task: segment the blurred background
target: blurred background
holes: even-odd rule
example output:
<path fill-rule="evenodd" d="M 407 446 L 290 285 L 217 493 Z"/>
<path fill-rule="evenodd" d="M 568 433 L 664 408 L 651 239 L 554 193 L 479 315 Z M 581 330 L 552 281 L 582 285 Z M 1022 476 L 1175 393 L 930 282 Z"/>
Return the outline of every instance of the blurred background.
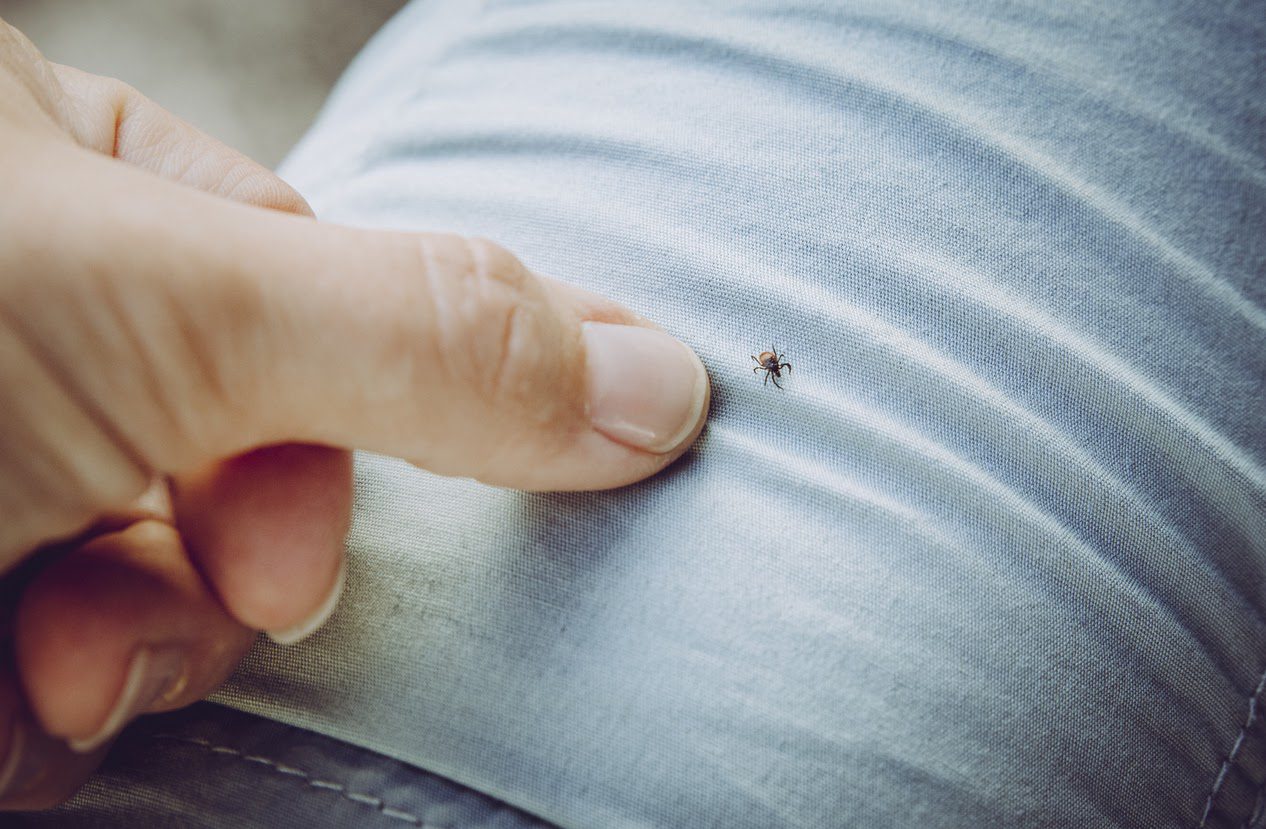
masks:
<path fill-rule="evenodd" d="M 198 127 L 272 168 L 277 164 L 315 116 L 333 83 L 364 43 L 403 4 L 404 0 L 95 0 L 0 0 L 0 17 L 25 33 L 50 60 L 123 80 Z"/>

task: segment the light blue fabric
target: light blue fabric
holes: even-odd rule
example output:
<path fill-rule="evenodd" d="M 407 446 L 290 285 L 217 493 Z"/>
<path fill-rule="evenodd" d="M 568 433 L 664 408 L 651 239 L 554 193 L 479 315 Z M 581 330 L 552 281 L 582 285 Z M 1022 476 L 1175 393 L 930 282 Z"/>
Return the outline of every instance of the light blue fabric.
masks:
<path fill-rule="evenodd" d="M 430 476 L 391 459 L 361 456 L 347 595 L 330 623 L 309 642 L 285 649 L 262 643 L 218 700 L 402 758 L 566 827 L 1241 827 L 1260 820 L 1266 759 L 1261 707 L 1266 648 L 1266 3 L 1156 0 L 1067 3 L 466 2 L 439 0 L 410 5 L 359 59 L 283 171 L 324 218 L 349 224 L 481 234 L 507 245 L 536 270 L 612 296 L 656 319 L 699 351 L 714 378 L 714 415 L 696 450 L 665 474 L 626 490 L 535 496 Z M 795 367 L 783 391 L 761 384 L 749 356 L 775 344 Z"/>

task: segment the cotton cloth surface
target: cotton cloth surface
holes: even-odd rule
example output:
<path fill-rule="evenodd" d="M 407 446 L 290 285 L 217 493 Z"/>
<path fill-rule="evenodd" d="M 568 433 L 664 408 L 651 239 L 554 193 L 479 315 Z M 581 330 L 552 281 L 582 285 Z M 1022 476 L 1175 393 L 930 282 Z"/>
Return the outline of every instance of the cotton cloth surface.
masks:
<path fill-rule="evenodd" d="M 713 414 L 697 447 L 664 474 L 622 490 L 580 494 L 526 494 L 433 476 L 394 459 L 360 455 L 346 594 L 331 621 L 311 639 L 289 649 L 262 643 L 216 700 L 398 758 L 564 827 L 1235 827 L 1264 825 L 1266 645 L 1266 3 L 1141 0 L 1086 3 L 962 2 L 432 2 L 410 4 L 360 56 L 282 172 L 326 220 L 382 228 L 447 231 L 493 238 L 540 272 L 616 298 L 660 323 L 699 352 L 713 379 Z M 794 367 L 779 390 L 753 371 L 751 356 L 774 345 Z"/>

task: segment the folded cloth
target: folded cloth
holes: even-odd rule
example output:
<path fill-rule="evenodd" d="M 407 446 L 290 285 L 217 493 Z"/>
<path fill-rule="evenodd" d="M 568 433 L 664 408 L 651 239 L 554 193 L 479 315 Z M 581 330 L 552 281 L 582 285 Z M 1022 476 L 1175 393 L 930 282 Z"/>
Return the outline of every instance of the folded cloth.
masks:
<path fill-rule="evenodd" d="M 532 495 L 431 476 L 394 459 L 359 456 L 347 593 L 331 621 L 309 641 L 285 649 L 263 642 L 217 700 L 401 759 L 566 827 L 1239 827 L 1262 818 L 1266 573 L 1266 29 L 1263 3 L 1144 0 L 1049 4 L 1002 0 L 692 3 L 433 0 L 410 5 L 359 58 L 283 171 L 325 220 L 481 235 L 505 244 L 536 270 L 611 296 L 657 320 L 700 352 L 714 379 L 713 417 L 698 447 L 663 475 L 616 492 Z M 795 370 L 765 385 L 750 356 L 775 347 Z"/>

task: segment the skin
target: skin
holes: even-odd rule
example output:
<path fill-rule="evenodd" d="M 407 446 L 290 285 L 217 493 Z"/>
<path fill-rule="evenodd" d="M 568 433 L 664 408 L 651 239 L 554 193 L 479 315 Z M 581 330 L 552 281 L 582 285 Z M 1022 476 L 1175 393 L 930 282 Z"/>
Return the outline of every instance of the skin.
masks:
<path fill-rule="evenodd" d="M 622 485 L 653 475 L 689 448 L 707 416 L 706 380 L 696 423 L 676 446 L 654 453 L 612 438 L 589 422 L 583 321 L 655 328 L 612 301 L 539 277 L 491 242 L 449 236 L 372 232 L 318 223 L 301 196 L 266 170 L 172 116 L 124 84 L 48 63 L 20 33 L 0 21 L 0 292 L 0 677 L 0 759 L 20 740 L 22 765 L 0 797 L 0 808 L 37 808 L 57 803 L 81 783 L 105 754 L 109 739 L 82 753 L 67 744 L 98 736 L 127 685 L 139 649 L 160 648 L 173 673 L 140 710 L 174 709 L 203 697 L 229 674 L 259 631 L 284 631 L 314 617 L 338 585 L 352 498 L 350 447 L 393 454 L 437 472 L 523 489 L 595 489 Z"/>

